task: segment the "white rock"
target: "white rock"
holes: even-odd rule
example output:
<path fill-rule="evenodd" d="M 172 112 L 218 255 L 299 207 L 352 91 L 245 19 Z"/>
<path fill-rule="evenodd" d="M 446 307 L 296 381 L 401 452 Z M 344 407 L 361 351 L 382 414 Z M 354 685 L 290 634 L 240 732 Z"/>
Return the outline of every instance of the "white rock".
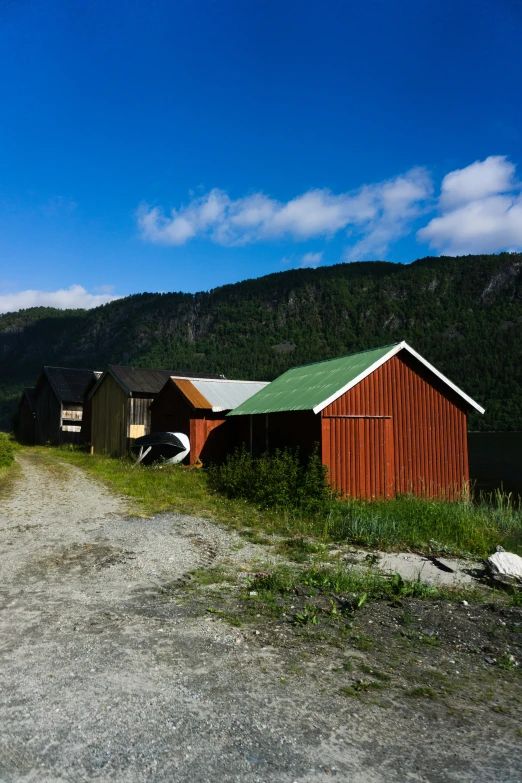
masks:
<path fill-rule="evenodd" d="M 522 557 L 516 554 L 508 552 L 496 552 L 488 558 L 488 563 L 493 574 L 508 577 L 522 581 Z"/>

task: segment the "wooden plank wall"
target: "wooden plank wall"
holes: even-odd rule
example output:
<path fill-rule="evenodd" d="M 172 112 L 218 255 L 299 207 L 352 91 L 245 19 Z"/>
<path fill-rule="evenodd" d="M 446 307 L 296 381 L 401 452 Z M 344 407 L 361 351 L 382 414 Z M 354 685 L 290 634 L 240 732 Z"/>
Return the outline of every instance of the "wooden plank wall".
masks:
<path fill-rule="evenodd" d="M 44 378 L 36 400 L 35 444 L 40 445 L 46 445 L 46 443 L 56 444 L 60 444 L 62 435 L 61 430 L 61 405 L 48 381 Z"/>
<path fill-rule="evenodd" d="M 128 399 L 128 425 L 127 437 L 132 440 L 136 438 L 149 434 L 151 431 L 151 414 L 149 408 L 154 399 L 154 397 L 134 396 Z"/>
<path fill-rule="evenodd" d="M 92 404 L 91 444 L 95 453 L 105 453 L 115 456 L 123 456 L 127 451 L 127 397 L 119 385 L 110 374 L 107 374 L 91 399 Z"/>
<path fill-rule="evenodd" d="M 332 482 L 344 493 L 357 497 L 384 496 L 388 494 L 412 493 L 421 496 L 444 496 L 455 499 L 462 491 L 464 484 L 469 481 L 466 414 L 461 399 L 413 357 L 403 352 L 391 359 L 351 390 L 323 410 L 323 462 L 329 467 Z M 387 437 L 382 434 L 384 425 L 376 423 L 388 420 L 370 417 L 390 417 L 391 431 Z M 388 466 L 393 465 L 393 481 L 381 472 L 383 458 Z M 369 418 L 359 419 L 342 419 L 347 416 Z"/>
<path fill-rule="evenodd" d="M 12 421 L 15 437 L 21 443 L 27 445 L 33 445 L 35 442 L 35 419 L 30 405 L 25 394 L 24 394 L 18 410 Z"/>
<path fill-rule="evenodd" d="M 395 493 L 394 455 L 392 422 L 391 418 L 372 416 L 347 417 L 343 416 L 323 416 L 323 462 L 328 466 L 331 483 L 343 494 L 359 497 L 392 497 Z"/>
<path fill-rule="evenodd" d="M 192 410 L 185 398 L 173 383 L 169 382 L 167 386 L 163 389 L 155 400 L 150 409 L 151 417 L 151 432 L 181 432 L 190 437 L 190 418 Z"/>
<path fill-rule="evenodd" d="M 321 417 L 310 411 L 289 411 L 275 413 L 238 416 L 227 419 L 230 423 L 229 450 L 239 447 L 252 448 L 253 456 L 259 456 L 268 450 L 272 452 L 276 449 L 297 449 L 301 458 L 304 462 L 315 448 L 321 444 Z"/>
<path fill-rule="evenodd" d="M 190 421 L 190 464 L 196 464 L 200 458 L 204 465 L 214 462 L 221 462 L 225 459 L 228 448 L 228 424 L 224 413 L 216 413 L 201 410 L 193 412 Z"/>

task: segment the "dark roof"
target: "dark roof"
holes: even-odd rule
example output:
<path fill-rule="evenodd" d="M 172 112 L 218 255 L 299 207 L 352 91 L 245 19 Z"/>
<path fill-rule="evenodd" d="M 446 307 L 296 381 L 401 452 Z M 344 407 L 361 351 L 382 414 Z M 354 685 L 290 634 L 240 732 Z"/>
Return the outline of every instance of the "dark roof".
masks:
<path fill-rule="evenodd" d="M 179 377 L 201 379 L 218 379 L 224 377 L 221 375 L 215 375 L 192 373 L 179 373 L 167 370 L 157 369 L 138 368 L 114 365 L 108 365 L 108 372 L 114 377 L 127 394 L 147 394 L 154 396 L 158 394 L 170 377 L 174 375 Z M 102 377 L 98 383 L 102 382 L 103 376 Z"/>
<path fill-rule="evenodd" d="M 86 369 L 51 367 L 45 366 L 36 386 L 35 394 L 38 394 L 43 378 L 46 377 L 58 399 L 63 403 L 83 403 L 91 387 L 96 381 L 96 376 L 94 371 Z"/>

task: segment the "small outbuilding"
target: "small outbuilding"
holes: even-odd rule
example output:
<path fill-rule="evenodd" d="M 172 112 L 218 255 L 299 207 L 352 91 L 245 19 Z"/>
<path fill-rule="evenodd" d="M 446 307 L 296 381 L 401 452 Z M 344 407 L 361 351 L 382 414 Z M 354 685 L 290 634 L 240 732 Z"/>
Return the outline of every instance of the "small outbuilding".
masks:
<path fill-rule="evenodd" d="M 242 426 L 238 426 L 238 440 L 256 454 L 279 447 L 299 448 L 304 457 L 318 445 L 331 484 L 343 495 L 364 498 L 390 497 L 410 493 L 420 496 L 454 498 L 468 491 L 469 476 L 467 438 L 467 413 L 473 409 L 484 414 L 484 409 L 421 356 L 405 342 L 394 344 L 291 369 L 232 411 L 229 416 L 242 418 Z"/>
<path fill-rule="evenodd" d="M 94 453 L 105 453 L 118 457 L 123 456 L 129 452 L 134 439 L 149 434 L 151 430 L 151 419 L 150 406 L 171 376 L 176 374 L 169 370 L 138 368 L 114 365 L 109 365 L 89 395 L 92 405 L 92 425 L 91 448 Z M 183 378 L 223 378 L 218 375 L 209 376 L 200 374 L 184 373 Z"/>
<path fill-rule="evenodd" d="M 29 387 L 24 389 L 19 399 L 17 409 L 11 420 L 12 430 L 18 442 L 27 445 L 33 445 L 35 436 L 35 401 L 34 399 L 35 389 Z"/>
<path fill-rule="evenodd" d="M 68 443 L 77 444 L 90 441 L 90 419 L 88 407 L 86 403 L 88 393 L 96 383 L 99 373 L 86 369 L 66 368 L 45 366 L 37 382 L 34 392 L 35 426 L 34 442 L 38 445 L 52 444 L 57 445 Z"/>
<path fill-rule="evenodd" d="M 233 440 L 230 432 L 233 422 L 225 417 L 227 413 L 267 386 L 267 382 L 220 379 L 197 379 L 185 377 L 171 376 L 165 384 L 158 396 L 150 406 L 151 416 L 151 432 L 169 431 L 186 433 L 190 441 L 190 464 L 195 464 L 200 460 L 205 464 L 222 461 L 228 452 Z"/>

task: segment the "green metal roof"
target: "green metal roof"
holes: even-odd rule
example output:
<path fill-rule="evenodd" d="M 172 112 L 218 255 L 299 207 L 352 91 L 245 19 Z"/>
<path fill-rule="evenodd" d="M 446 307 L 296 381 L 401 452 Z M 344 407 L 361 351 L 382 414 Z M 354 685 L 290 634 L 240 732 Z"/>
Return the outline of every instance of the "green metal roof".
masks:
<path fill-rule="evenodd" d="M 290 369 L 229 413 L 228 415 L 243 415 L 302 410 L 311 410 L 320 405 L 356 379 L 401 343 L 396 343 L 386 346 Z"/>

